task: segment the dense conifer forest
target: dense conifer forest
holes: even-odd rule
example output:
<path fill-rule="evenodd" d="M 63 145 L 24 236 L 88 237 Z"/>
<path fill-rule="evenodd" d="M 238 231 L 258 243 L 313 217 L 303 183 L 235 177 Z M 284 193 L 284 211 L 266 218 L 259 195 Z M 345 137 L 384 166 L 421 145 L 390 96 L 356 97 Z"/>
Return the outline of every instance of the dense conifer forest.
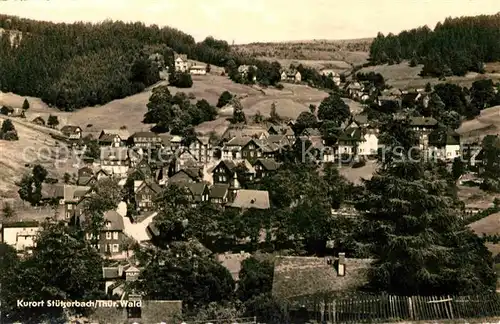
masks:
<path fill-rule="evenodd" d="M 423 64 L 422 76 L 430 76 L 443 77 L 451 75 L 465 75 L 468 71 L 483 72 L 483 63 L 496 61 L 500 60 L 500 13 L 493 15 L 484 15 L 472 17 L 448 18 L 442 23 L 438 23 L 433 31 L 427 26 L 401 32 L 397 35 L 389 34 L 385 36 L 379 33 L 372 44 L 370 50 L 370 62 L 375 65 L 387 63 L 391 64 L 398 63 L 404 60 L 409 60 L 411 65 Z"/>
<path fill-rule="evenodd" d="M 196 43 L 193 37 L 178 30 L 169 27 L 147 26 L 142 23 L 130 23 L 107 21 L 98 24 L 82 23 L 67 24 L 37 21 L 4 15 L 0 15 L 0 27 L 6 31 L 0 36 L 0 90 L 4 92 L 13 92 L 20 95 L 39 97 L 47 103 L 64 110 L 71 110 L 101 104 L 139 92 L 160 80 L 158 68 L 148 60 L 149 54 L 158 53 L 164 55 L 166 65 L 172 65 L 174 52 L 188 55 L 192 59 L 202 61 L 213 65 L 226 66 L 229 59 L 238 64 L 246 63 L 244 59 L 232 52 L 227 42 L 208 37 L 202 42 Z"/>

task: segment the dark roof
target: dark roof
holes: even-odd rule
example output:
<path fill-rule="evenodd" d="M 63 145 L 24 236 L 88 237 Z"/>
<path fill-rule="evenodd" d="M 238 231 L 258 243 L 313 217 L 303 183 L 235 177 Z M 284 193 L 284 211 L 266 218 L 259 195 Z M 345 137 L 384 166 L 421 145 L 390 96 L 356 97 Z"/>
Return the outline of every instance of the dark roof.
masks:
<path fill-rule="evenodd" d="M 113 142 L 114 140 L 117 136 L 120 137 L 116 134 L 103 134 L 99 139 L 98 141 L 100 142 L 109 143 Z"/>
<path fill-rule="evenodd" d="M 237 165 L 234 161 L 230 160 L 222 160 L 215 168 L 222 164 L 224 166 L 231 172 L 235 172 L 234 171 L 237 166 Z"/>
<path fill-rule="evenodd" d="M 344 141 L 360 141 L 362 138 L 361 130 L 359 128 L 355 128 L 349 127 L 351 128 L 347 128 L 339 137 L 339 140 Z"/>
<path fill-rule="evenodd" d="M 154 181 L 149 179 L 146 179 L 144 182 L 144 184 L 151 188 L 155 193 L 157 193 L 161 192 L 162 188 Z"/>
<path fill-rule="evenodd" d="M 131 138 L 141 137 L 147 137 L 152 138 L 159 137 L 156 133 L 152 132 L 137 132 L 133 134 L 132 133 Z"/>
<path fill-rule="evenodd" d="M 42 124 L 45 124 L 45 120 L 40 116 L 37 117 L 32 120 L 32 122 L 36 122 L 39 121 L 44 123 Z"/>
<path fill-rule="evenodd" d="M 209 197 L 211 198 L 220 199 L 224 198 L 227 195 L 229 187 L 229 184 L 214 184 L 210 189 L 210 193 Z"/>
<path fill-rule="evenodd" d="M 118 267 L 104 267 L 102 268 L 103 274 L 103 279 L 114 279 L 119 278 L 119 271 Z"/>
<path fill-rule="evenodd" d="M 446 134 L 446 139 L 445 137 L 444 141 L 441 141 L 437 133 L 435 136 L 429 136 L 429 144 L 434 146 L 441 147 L 445 145 L 460 145 L 460 135 L 454 131 L 449 130 Z"/>
<path fill-rule="evenodd" d="M 123 217 L 115 211 L 111 210 L 112 211 L 108 211 L 104 214 L 104 218 L 106 222 L 110 222 L 110 226 L 103 229 L 103 231 L 111 230 L 116 231 L 123 231 L 124 229 L 124 224 Z"/>
<path fill-rule="evenodd" d="M 198 182 L 196 183 L 190 183 L 186 185 L 186 186 L 193 196 L 195 200 L 196 201 L 200 201 L 207 186 L 207 184 L 202 182 Z"/>
<path fill-rule="evenodd" d="M 82 131 L 81 130 L 81 128 L 79 126 L 67 125 L 61 128 L 61 130 L 62 133 L 74 133 L 78 130 Z"/>
<path fill-rule="evenodd" d="M 82 175 L 84 174 L 89 175 L 93 175 L 94 173 L 92 169 L 93 168 L 91 168 L 87 166 L 83 167 L 78 170 L 78 175 Z"/>
<path fill-rule="evenodd" d="M 268 171 L 274 171 L 278 169 L 280 164 L 273 159 L 259 159 L 253 164 L 260 164 Z"/>
<path fill-rule="evenodd" d="M 328 264 L 326 258 L 310 257 L 278 257 L 275 262 L 273 284 L 272 291 L 273 295 L 283 298 L 290 298 L 321 293 L 328 293 L 353 290 L 363 287 L 367 282 L 367 273 L 373 260 L 369 259 L 351 259 L 345 258 L 345 276 L 337 276 L 337 269 L 334 264 Z"/>

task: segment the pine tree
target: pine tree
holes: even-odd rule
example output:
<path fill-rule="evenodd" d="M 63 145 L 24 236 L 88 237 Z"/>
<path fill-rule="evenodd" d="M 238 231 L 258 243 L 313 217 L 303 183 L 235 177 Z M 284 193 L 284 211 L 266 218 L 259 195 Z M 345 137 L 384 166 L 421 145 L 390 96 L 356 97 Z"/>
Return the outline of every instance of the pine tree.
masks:
<path fill-rule="evenodd" d="M 381 140 L 385 144 L 383 156 L 392 156 L 392 159 L 379 159 L 383 167 L 371 180 L 367 181 L 364 195 L 356 205 L 358 210 L 364 211 L 366 218 L 366 236 L 376 260 L 369 275 L 371 287 L 376 290 L 399 295 L 446 295 L 483 293 L 495 290 L 496 276 L 492 267 L 493 261 L 482 240 L 469 230 L 459 218 L 463 211 L 454 191 L 454 183 L 442 177 L 443 171 L 434 162 L 426 162 L 418 158 L 418 153 L 410 157 L 410 150 L 415 151 L 416 134 L 409 128 L 406 122 L 388 120 L 385 125 Z M 396 150 L 402 154 L 391 154 Z"/>
<path fill-rule="evenodd" d="M 27 99 L 25 97 L 22 107 L 23 110 L 28 110 L 30 107 L 30 105 Z"/>

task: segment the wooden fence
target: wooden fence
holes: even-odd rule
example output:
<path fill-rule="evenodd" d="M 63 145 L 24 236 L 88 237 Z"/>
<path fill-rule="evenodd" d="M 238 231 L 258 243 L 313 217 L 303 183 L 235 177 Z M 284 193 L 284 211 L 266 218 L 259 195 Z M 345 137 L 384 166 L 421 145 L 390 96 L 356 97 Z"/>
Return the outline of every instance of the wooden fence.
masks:
<path fill-rule="evenodd" d="M 429 320 L 458 319 L 500 316 L 500 296 L 495 294 L 478 296 L 442 296 L 438 297 L 432 296 L 391 296 L 387 295 L 381 296 L 367 296 L 345 299 L 339 299 L 330 302 L 315 304 L 313 308 L 309 307 L 299 315 L 295 311 L 289 314 L 292 322 L 305 320 L 323 323 L 367 323 L 386 322 L 406 320 Z"/>

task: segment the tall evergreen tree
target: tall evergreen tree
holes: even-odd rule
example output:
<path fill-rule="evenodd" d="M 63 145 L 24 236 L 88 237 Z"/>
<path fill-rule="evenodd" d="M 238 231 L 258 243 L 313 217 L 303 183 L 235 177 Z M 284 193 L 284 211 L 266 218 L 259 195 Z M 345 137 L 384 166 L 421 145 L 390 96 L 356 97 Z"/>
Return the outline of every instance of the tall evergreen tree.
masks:
<path fill-rule="evenodd" d="M 492 267 L 493 261 L 490 253 L 479 238 L 466 227 L 459 217 L 463 212 L 453 189 L 454 184 L 442 177 L 442 173 L 433 162 L 426 162 L 418 158 L 418 154 L 410 154 L 410 150 L 415 150 L 414 144 L 418 139 L 413 131 L 399 127 L 400 121 L 388 120 L 384 128 L 393 132 L 383 134 L 384 144 L 384 151 L 400 151 L 399 159 L 381 159 L 382 169 L 370 180 L 365 182 L 366 187 L 364 196 L 355 206 L 366 215 L 366 235 L 371 243 L 371 249 L 376 260 L 370 273 L 370 286 L 376 290 L 399 295 L 443 295 L 484 293 L 495 289 L 496 277 Z"/>

